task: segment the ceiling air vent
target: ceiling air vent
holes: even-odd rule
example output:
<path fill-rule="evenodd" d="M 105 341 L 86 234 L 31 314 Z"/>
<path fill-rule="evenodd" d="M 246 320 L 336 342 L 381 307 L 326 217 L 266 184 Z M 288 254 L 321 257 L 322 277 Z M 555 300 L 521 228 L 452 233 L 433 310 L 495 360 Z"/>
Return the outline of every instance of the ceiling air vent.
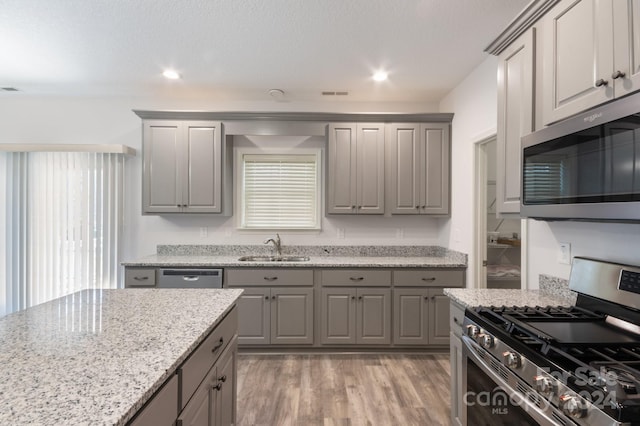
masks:
<path fill-rule="evenodd" d="M 350 93 L 347 91 L 323 91 L 320 93 L 324 96 L 346 96 Z"/>
<path fill-rule="evenodd" d="M 16 88 L 12 87 L 3 87 L 1 88 L 0 89 L 3 91 L 13 92 L 20 91 Z"/>

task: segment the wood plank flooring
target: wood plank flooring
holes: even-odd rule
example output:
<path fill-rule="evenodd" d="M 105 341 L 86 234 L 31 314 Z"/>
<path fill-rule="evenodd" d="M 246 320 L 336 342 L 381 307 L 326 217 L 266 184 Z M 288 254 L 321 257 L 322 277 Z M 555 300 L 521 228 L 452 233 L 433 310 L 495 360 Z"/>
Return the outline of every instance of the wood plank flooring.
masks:
<path fill-rule="evenodd" d="M 284 355 L 258 355 L 240 354 L 238 360 L 238 396 L 237 415 L 238 425 L 450 425 L 450 409 L 449 354 L 416 354 L 398 355 L 394 354 Z"/>

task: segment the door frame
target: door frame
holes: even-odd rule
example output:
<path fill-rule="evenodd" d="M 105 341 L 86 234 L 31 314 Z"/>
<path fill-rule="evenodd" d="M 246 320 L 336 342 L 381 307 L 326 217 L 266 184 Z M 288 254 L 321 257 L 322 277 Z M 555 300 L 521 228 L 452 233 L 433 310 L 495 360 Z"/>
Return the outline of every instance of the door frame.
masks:
<path fill-rule="evenodd" d="M 487 170 L 487 144 L 496 140 L 497 135 L 495 129 L 477 136 L 474 140 L 474 169 L 473 200 L 474 204 L 473 223 L 473 243 L 472 260 L 473 269 L 472 273 L 473 281 L 473 288 L 486 288 L 486 269 L 482 262 L 487 259 L 487 238 L 486 217 L 487 205 L 486 192 Z M 529 220 L 520 218 L 521 260 L 520 271 L 521 269 L 520 289 L 528 289 L 528 238 Z"/>
<path fill-rule="evenodd" d="M 487 145 L 492 142 L 497 142 L 497 136 L 495 130 L 475 139 L 474 145 L 474 174 L 473 197 L 474 201 L 473 226 L 473 250 L 474 268 L 472 272 L 473 278 L 474 288 L 486 288 L 486 269 L 484 262 L 487 257 L 487 248 L 486 244 L 487 238 L 486 218 L 487 206 L 486 190 L 487 176 Z"/>

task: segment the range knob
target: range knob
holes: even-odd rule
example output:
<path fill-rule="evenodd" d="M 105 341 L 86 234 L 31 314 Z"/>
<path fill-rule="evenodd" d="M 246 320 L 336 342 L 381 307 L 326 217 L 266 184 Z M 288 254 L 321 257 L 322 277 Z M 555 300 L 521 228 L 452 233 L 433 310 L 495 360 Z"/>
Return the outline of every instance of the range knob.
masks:
<path fill-rule="evenodd" d="M 475 340 L 477 337 L 480 333 L 480 329 L 478 326 L 474 325 L 468 325 L 466 328 L 467 335 Z"/>
<path fill-rule="evenodd" d="M 509 367 L 514 369 L 519 368 L 522 366 L 522 357 L 518 354 L 514 352 L 508 351 L 503 353 L 503 359 L 505 364 Z"/>
<path fill-rule="evenodd" d="M 567 394 L 564 394 L 559 397 L 560 407 L 564 414 L 571 417 L 576 418 L 582 418 L 586 416 L 587 412 L 587 407 L 578 397 Z"/>
<path fill-rule="evenodd" d="M 489 349 L 495 346 L 495 339 L 492 335 L 483 333 L 478 336 L 480 342 L 484 348 Z"/>
<path fill-rule="evenodd" d="M 545 396 L 550 397 L 556 394 L 558 389 L 557 387 L 557 383 L 553 380 L 547 377 L 538 375 L 534 377 L 536 390 Z"/>

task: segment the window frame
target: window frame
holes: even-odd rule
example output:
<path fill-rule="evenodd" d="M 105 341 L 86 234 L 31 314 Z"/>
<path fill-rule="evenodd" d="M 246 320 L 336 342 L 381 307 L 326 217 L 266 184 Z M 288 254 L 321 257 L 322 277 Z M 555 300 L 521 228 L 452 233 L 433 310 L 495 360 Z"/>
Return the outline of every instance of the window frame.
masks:
<path fill-rule="evenodd" d="M 323 162 L 322 149 L 318 148 L 272 148 L 250 147 L 234 147 L 235 182 L 233 194 L 234 198 L 234 208 L 237 216 L 236 225 L 236 229 L 240 231 L 279 231 L 316 232 L 322 230 L 323 192 Z M 248 227 L 244 225 L 245 219 L 245 214 L 244 205 L 245 201 L 244 186 L 244 155 L 267 156 L 308 156 L 313 155 L 315 158 L 316 172 L 316 190 L 315 197 L 316 207 L 314 215 L 315 226 L 311 227 Z"/>

